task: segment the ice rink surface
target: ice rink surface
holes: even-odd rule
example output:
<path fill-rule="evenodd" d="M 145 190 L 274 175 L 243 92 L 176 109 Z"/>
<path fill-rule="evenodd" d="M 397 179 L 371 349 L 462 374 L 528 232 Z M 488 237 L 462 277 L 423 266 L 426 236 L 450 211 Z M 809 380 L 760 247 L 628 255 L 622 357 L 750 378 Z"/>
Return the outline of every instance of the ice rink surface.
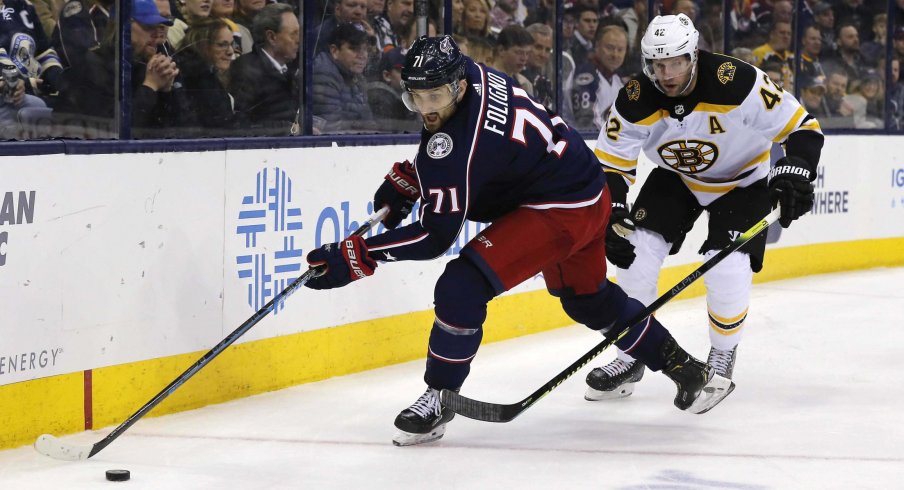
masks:
<path fill-rule="evenodd" d="M 827 275 L 756 285 L 735 371 L 736 391 L 707 415 L 686 414 L 673 407 L 674 386 L 661 374 L 648 372 L 631 397 L 606 403 L 583 400 L 585 368 L 521 416 L 508 424 L 489 424 L 458 417 L 450 423 L 444 439 L 432 444 L 402 448 L 392 446 L 393 418 L 423 392 L 423 360 L 305 385 L 170 416 L 144 419 L 90 460 L 75 463 L 51 460 L 26 447 L 0 452 L 0 489 L 237 489 L 610 489 L 888 489 L 904 487 L 904 267 Z M 485 401 L 511 403 L 528 395 L 600 341 L 599 335 L 577 326 L 483 346 L 462 393 Z M 691 353 L 704 359 L 708 351 L 705 301 L 701 298 L 667 304 L 658 316 Z M 113 428 L 67 436 L 69 442 L 93 445 Z M 105 469 L 130 469 L 131 482 L 106 482 Z M 608 350 L 592 364 L 610 360 L 615 354 Z"/>

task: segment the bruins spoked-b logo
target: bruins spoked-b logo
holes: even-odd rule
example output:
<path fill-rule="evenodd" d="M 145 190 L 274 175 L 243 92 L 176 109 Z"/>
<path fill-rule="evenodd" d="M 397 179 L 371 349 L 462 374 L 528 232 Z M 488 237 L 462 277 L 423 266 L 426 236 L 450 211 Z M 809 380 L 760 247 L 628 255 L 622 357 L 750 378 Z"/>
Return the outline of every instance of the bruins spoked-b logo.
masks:
<path fill-rule="evenodd" d="M 426 152 L 429 157 L 436 159 L 444 158 L 451 153 L 453 147 L 453 143 L 451 138 L 448 134 L 440 132 L 433 135 L 428 141 L 426 148 Z"/>
<path fill-rule="evenodd" d="M 629 100 L 633 101 L 637 101 L 640 96 L 640 84 L 637 80 L 631 79 L 625 87 L 627 96 Z"/>
<path fill-rule="evenodd" d="M 713 165 L 718 157 L 718 149 L 715 144 L 709 142 L 697 140 L 678 140 L 668 142 L 660 146 L 657 150 L 663 162 L 681 173 L 689 174 L 693 174 L 705 171 Z"/>
<path fill-rule="evenodd" d="M 724 62 L 718 67 L 717 71 L 717 75 L 718 79 L 722 84 L 726 84 L 733 80 L 736 72 L 736 68 L 734 64 L 730 62 Z"/>

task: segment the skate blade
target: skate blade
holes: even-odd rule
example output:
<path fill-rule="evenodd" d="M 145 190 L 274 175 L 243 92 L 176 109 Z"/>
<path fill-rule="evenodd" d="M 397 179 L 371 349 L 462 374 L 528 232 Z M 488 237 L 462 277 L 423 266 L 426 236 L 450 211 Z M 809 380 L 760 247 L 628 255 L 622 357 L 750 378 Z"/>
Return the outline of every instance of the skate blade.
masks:
<path fill-rule="evenodd" d="M 729 379 L 716 374 L 703 389 L 700 395 L 691 405 L 686 411 L 696 414 L 702 414 L 707 412 L 718 404 L 734 390 L 735 384 Z"/>
<path fill-rule="evenodd" d="M 408 446 L 426 443 L 438 440 L 443 437 L 445 430 L 445 424 L 442 424 L 431 431 L 427 433 L 419 434 L 399 430 L 393 438 L 393 444 L 396 446 Z"/>
<path fill-rule="evenodd" d="M 607 391 L 603 391 L 588 387 L 584 397 L 588 401 L 600 401 L 624 398 L 630 396 L 633 392 L 635 383 L 627 383 L 613 390 Z"/>

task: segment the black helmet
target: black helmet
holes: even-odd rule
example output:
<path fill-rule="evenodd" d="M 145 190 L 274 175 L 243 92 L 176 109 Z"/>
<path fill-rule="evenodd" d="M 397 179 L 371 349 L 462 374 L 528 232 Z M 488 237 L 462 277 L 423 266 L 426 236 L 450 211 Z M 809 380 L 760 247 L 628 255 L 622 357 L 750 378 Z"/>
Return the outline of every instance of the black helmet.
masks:
<path fill-rule="evenodd" d="M 406 54 L 404 66 L 401 71 L 401 77 L 403 85 L 406 89 L 429 89 L 456 82 L 464 78 L 465 58 L 450 35 L 435 37 L 423 36 L 416 40 Z"/>

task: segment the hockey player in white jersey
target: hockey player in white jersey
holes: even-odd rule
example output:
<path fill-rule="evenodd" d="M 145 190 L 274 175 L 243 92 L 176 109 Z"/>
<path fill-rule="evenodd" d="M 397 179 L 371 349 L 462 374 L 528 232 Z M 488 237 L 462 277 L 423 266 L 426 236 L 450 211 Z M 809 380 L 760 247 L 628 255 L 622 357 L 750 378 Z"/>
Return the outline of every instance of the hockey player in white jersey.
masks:
<path fill-rule="evenodd" d="M 819 123 L 789 94 L 759 69 L 735 58 L 697 50 L 699 35 L 687 15 L 657 16 L 650 24 L 641 42 L 645 78 L 630 80 L 620 92 L 597 141 L 595 151 L 609 177 L 613 208 L 606 240 L 607 258 L 618 267 L 617 282 L 630 296 L 648 304 L 656 299 L 659 271 L 666 256 L 678 251 L 687 233 L 704 210 L 708 213 L 708 235 L 699 252 L 708 259 L 767 214 L 776 203 L 781 203 L 781 226 L 786 227 L 813 207 L 813 184 L 823 142 Z M 753 274 L 762 268 L 766 234 L 761 234 L 704 275 L 711 345 L 708 361 L 721 376 L 731 378 L 748 308 Z M 616 360 L 588 373 L 586 399 L 593 401 L 628 396 L 643 375 L 644 366 L 619 350 Z M 628 186 L 634 182 L 638 158 L 641 150 L 655 165 L 629 211 L 626 203 Z M 785 154 L 770 172 L 770 149 L 774 141 L 784 145 Z"/>

